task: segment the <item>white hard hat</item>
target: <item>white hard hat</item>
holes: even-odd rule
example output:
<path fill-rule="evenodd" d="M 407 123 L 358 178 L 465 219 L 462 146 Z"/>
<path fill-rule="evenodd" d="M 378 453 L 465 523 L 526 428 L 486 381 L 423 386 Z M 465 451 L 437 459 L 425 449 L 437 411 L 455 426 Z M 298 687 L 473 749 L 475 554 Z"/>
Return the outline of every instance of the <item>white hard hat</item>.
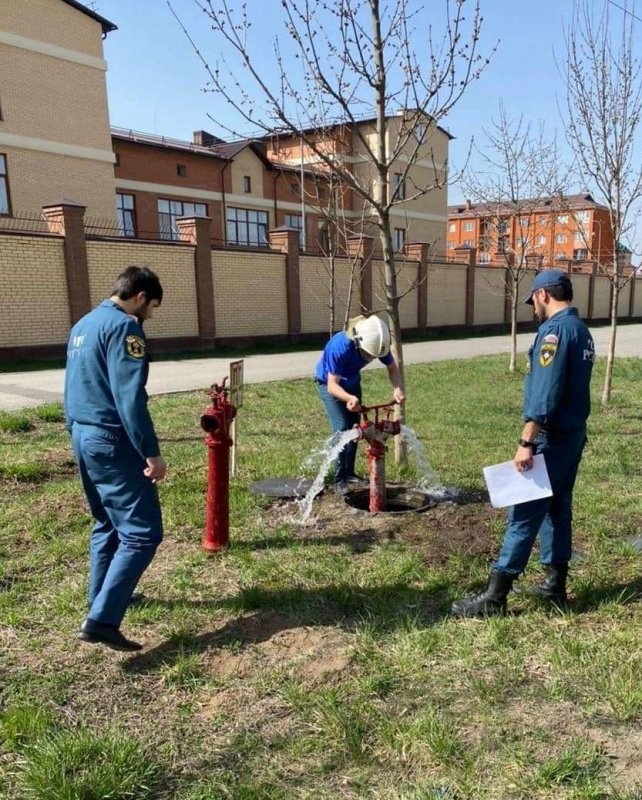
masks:
<path fill-rule="evenodd" d="M 353 328 L 351 337 L 357 346 L 371 356 L 379 358 L 386 356 L 390 350 L 390 331 L 386 323 L 376 315 L 359 318 L 355 323 Z"/>

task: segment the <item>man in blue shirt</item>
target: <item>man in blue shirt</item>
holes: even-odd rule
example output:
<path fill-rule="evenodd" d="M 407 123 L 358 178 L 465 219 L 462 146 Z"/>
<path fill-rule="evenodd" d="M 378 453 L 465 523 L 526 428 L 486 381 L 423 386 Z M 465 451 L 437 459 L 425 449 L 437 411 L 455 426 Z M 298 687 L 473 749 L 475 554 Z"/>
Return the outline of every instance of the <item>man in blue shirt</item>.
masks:
<path fill-rule="evenodd" d="M 361 398 L 360 371 L 376 357 L 387 367 L 390 381 L 393 387 L 393 398 L 401 404 L 405 398 L 401 385 L 400 371 L 390 351 L 390 331 L 385 322 L 375 315 L 359 317 L 350 321 L 347 330 L 334 334 L 327 344 L 315 369 L 315 379 L 333 432 L 348 431 L 360 422 Z M 360 481 L 354 472 L 357 449 L 357 442 L 349 442 L 339 454 L 335 467 L 335 482 L 343 489 L 347 483 Z"/>
<path fill-rule="evenodd" d="M 77 636 L 81 641 L 104 644 L 114 650 L 140 650 L 142 645 L 124 638 L 120 626 L 138 581 L 151 561 L 163 535 L 162 519 L 156 484 L 165 477 L 166 470 L 147 405 L 148 398 L 145 387 L 148 375 L 148 361 L 143 323 L 162 302 L 163 292 L 158 276 L 148 268 L 131 266 L 118 276 L 111 298 L 104 301 L 75 324 L 69 336 L 65 382 L 65 416 L 86 497 L 95 522 L 90 543 L 89 611 Z"/>
<path fill-rule="evenodd" d="M 572 549 L 572 494 L 579 465 L 586 440 L 586 424 L 590 411 L 590 381 L 595 355 L 594 343 L 588 327 L 579 319 L 576 308 L 570 307 L 573 296 L 572 284 L 566 273 L 557 268 L 539 272 L 525 301 L 533 306 L 535 316 L 541 324 L 535 341 L 528 354 L 529 367 L 524 385 L 524 425 L 514 460 L 515 469 L 523 471 L 531 468 L 534 454 L 543 453 L 553 492 L 552 496 L 511 507 L 503 545 L 484 592 L 453 603 L 451 611 L 454 616 L 488 616 L 505 613 L 507 596 L 515 579 L 525 570 L 535 538 L 540 535 L 540 559 L 546 571 L 545 579 L 535 587 L 535 592 L 561 607 L 567 603 L 566 582 Z"/>

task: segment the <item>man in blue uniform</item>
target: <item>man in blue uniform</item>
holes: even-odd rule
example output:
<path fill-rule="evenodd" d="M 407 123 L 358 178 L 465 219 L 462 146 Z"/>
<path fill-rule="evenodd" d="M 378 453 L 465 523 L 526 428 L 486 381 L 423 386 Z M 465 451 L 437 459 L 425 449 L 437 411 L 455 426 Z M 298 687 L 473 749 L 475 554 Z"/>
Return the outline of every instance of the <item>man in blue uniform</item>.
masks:
<path fill-rule="evenodd" d="M 534 453 L 543 453 L 554 496 L 517 505 L 510 509 L 507 529 L 499 556 L 492 569 L 486 591 L 453 603 L 451 611 L 454 616 L 488 616 L 505 613 L 507 596 L 515 579 L 525 570 L 535 539 L 539 533 L 540 558 L 547 575 L 534 591 L 562 608 L 567 603 L 566 581 L 572 549 L 572 494 L 579 465 L 586 440 L 586 424 L 590 411 L 590 381 L 595 355 L 594 343 L 588 327 L 579 319 L 576 308 L 570 307 L 573 296 L 572 284 L 566 273 L 556 268 L 539 272 L 525 301 L 533 306 L 535 316 L 541 324 L 534 344 L 528 352 L 529 366 L 524 385 L 524 425 L 514 460 L 515 469 L 522 471 L 531 468 Z"/>
<path fill-rule="evenodd" d="M 163 536 L 162 519 L 156 484 L 165 477 L 166 468 L 147 406 L 148 397 L 145 388 L 148 372 L 145 335 L 142 324 L 162 302 L 163 291 L 157 275 L 146 267 L 130 266 L 118 276 L 111 298 L 104 301 L 75 324 L 71 331 L 68 344 L 65 386 L 65 415 L 88 504 L 95 521 L 90 546 L 89 612 L 77 636 L 84 642 L 101 643 L 115 650 L 140 650 L 142 645 L 124 638 L 120 626 L 138 581 L 150 563 Z"/>
<path fill-rule="evenodd" d="M 393 387 L 393 398 L 401 404 L 405 398 L 401 385 L 400 371 L 390 351 L 390 331 L 385 322 L 375 315 L 357 317 L 349 322 L 347 330 L 334 334 L 327 344 L 315 369 L 315 379 L 333 432 L 347 431 L 360 422 L 361 396 L 360 371 L 376 357 L 387 367 L 390 381 Z M 354 472 L 357 449 L 357 442 L 349 442 L 339 454 L 335 467 L 335 481 L 340 488 L 345 488 L 346 484 L 360 481 Z"/>

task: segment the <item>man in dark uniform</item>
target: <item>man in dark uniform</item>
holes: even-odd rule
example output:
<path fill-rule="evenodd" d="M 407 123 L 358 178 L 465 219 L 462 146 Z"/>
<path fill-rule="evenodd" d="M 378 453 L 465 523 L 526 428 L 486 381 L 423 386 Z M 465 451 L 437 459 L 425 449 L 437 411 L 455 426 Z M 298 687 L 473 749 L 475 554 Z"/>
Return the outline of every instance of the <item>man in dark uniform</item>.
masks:
<path fill-rule="evenodd" d="M 525 302 L 534 306 L 534 315 L 541 324 L 534 344 L 528 354 L 529 366 L 524 389 L 524 426 L 514 459 L 515 469 L 522 471 L 531 468 L 534 453 L 543 453 L 552 487 L 553 496 L 513 506 L 509 512 L 508 524 L 500 554 L 492 569 L 486 591 L 452 603 L 451 613 L 456 616 L 488 616 L 506 613 L 506 600 L 514 580 L 525 570 L 535 539 L 539 533 L 540 559 L 546 571 L 545 578 L 534 591 L 561 606 L 566 605 L 566 581 L 572 549 L 572 494 L 579 465 L 586 440 L 586 422 L 590 412 L 590 379 L 595 356 L 594 343 L 588 327 L 579 319 L 577 309 L 572 307 L 573 291 L 570 279 L 561 269 L 550 269 L 538 273 Z"/>
<path fill-rule="evenodd" d="M 112 295 L 74 325 L 69 336 L 65 383 L 65 415 L 88 504 L 95 521 L 90 547 L 89 612 L 77 636 L 84 642 L 101 643 L 115 650 L 140 650 L 142 645 L 124 638 L 120 626 L 138 581 L 151 561 L 163 535 L 162 519 L 156 484 L 165 476 L 166 468 L 147 406 L 148 398 L 145 387 L 148 375 L 148 361 L 142 324 L 162 302 L 163 291 L 157 275 L 148 268 L 131 266 L 118 276 Z"/>

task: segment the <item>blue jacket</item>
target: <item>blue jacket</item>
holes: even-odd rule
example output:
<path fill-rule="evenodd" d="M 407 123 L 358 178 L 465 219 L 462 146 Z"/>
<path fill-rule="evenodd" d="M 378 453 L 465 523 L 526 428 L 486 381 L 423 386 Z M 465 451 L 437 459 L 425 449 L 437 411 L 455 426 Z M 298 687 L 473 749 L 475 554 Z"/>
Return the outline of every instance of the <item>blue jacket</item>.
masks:
<path fill-rule="evenodd" d="M 594 341 L 588 328 L 578 315 L 577 309 L 569 307 L 557 313 L 541 324 L 536 338 L 528 353 L 529 369 L 525 379 L 524 396 L 524 421 L 535 421 L 551 432 L 571 433 L 583 430 L 590 412 L 590 381 L 595 355 Z"/>
<path fill-rule="evenodd" d="M 328 373 L 340 376 L 340 384 L 343 389 L 356 384 L 360 376 L 360 372 L 370 361 L 363 358 L 358 348 L 345 332 L 341 331 L 332 336 L 326 345 L 315 370 L 315 377 L 321 383 L 327 383 L 327 377 Z M 395 360 L 390 352 L 385 356 L 379 359 L 386 366 L 390 365 Z"/>
<path fill-rule="evenodd" d="M 74 325 L 69 336 L 65 381 L 65 412 L 68 429 L 75 422 L 112 429 L 116 432 L 123 431 L 142 458 L 159 456 L 160 450 L 147 405 L 148 397 L 145 387 L 149 370 L 146 352 L 146 339 L 141 324 L 111 300 L 105 300 L 96 308 L 87 314 Z"/>

